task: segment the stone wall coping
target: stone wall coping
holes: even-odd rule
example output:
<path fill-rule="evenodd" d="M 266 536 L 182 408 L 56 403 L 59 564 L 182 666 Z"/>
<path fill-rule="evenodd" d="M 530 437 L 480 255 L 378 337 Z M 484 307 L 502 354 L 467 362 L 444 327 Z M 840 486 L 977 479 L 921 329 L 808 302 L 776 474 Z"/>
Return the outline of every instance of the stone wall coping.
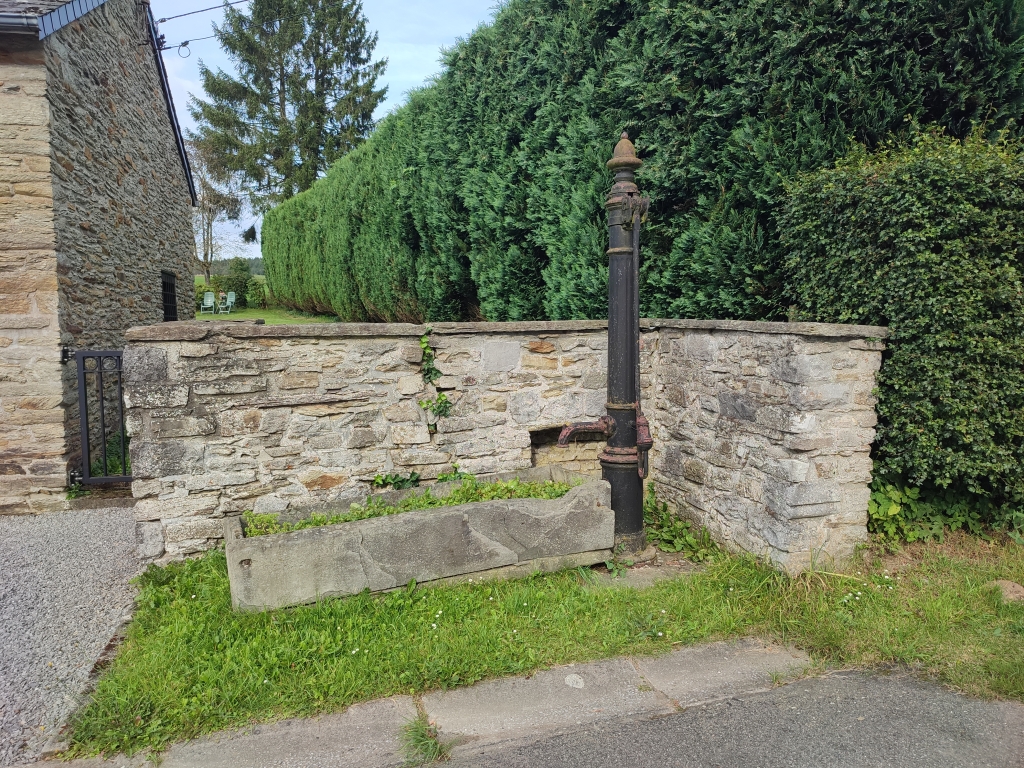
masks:
<path fill-rule="evenodd" d="M 429 331 L 436 335 L 490 334 L 539 334 L 599 331 L 607 327 L 606 320 L 584 320 L 580 321 L 555 321 L 436 323 L 429 326 L 403 323 L 337 323 L 290 325 L 258 325 L 250 321 L 183 321 L 130 328 L 126 334 L 127 341 L 199 341 L 217 335 L 239 338 L 334 338 L 357 337 L 420 337 Z M 646 331 L 661 328 L 792 335 L 855 339 L 863 338 L 884 339 L 890 334 L 887 327 L 825 323 L 674 319 L 643 319 L 640 324 Z"/>
<path fill-rule="evenodd" d="M 723 320 L 671 319 L 641 320 L 641 326 L 650 329 L 665 328 L 729 331 L 753 333 L 811 336 L 835 338 L 860 338 L 883 339 L 889 336 L 889 328 L 882 326 L 854 325 L 847 324 L 804 322 L 779 322 Z"/>

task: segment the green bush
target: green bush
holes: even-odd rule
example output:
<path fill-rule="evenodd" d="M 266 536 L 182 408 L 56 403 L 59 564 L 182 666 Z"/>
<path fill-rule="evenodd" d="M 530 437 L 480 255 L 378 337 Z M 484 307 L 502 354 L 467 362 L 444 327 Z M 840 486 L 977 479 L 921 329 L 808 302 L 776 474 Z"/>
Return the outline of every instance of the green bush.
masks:
<path fill-rule="evenodd" d="M 251 277 L 251 269 L 249 260 L 241 258 L 234 258 L 228 261 L 227 274 L 215 274 L 211 276 L 209 288 L 203 290 L 212 290 L 215 294 L 218 307 L 221 302 L 220 294 L 235 293 L 235 309 L 242 309 L 247 307 L 247 294 Z M 201 302 L 202 294 L 197 286 L 197 301 Z"/>
<path fill-rule="evenodd" d="M 646 315 L 667 317 L 776 318 L 785 315 L 783 252 L 776 219 L 787 178 L 834 163 L 852 138 L 870 147 L 891 136 L 906 137 L 913 122 L 938 125 L 962 138 L 979 119 L 999 128 L 1021 113 L 1024 91 L 1021 0 L 748 0 L 653 0 L 512 0 L 500 6 L 493 20 L 444 53 L 444 72 L 382 122 L 370 140 L 341 160 L 313 188 L 269 212 L 263 226 L 263 253 L 270 289 L 285 305 L 311 312 L 334 312 L 344 320 L 566 319 L 605 316 L 607 294 L 603 198 L 611 180 L 604 166 L 618 132 L 627 127 L 645 159 L 640 185 L 654 200 L 646 239 L 642 296 Z"/>
<path fill-rule="evenodd" d="M 196 314 L 200 313 L 202 302 L 206 292 L 213 290 L 212 286 L 208 286 L 205 282 L 202 283 L 196 282 L 194 288 L 195 308 Z"/>
<path fill-rule="evenodd" d="M 247 307 L 255 309 L 264 309 L 268 307 L 269 299 L 265 277 L 260 275 L 254 275 L 248 280 L 245 293 L 245 303 Z"/>
<path fill-rule="evenodd" d="M 888 486 L 921 486 L 922 500 L 948 512 L 959 501 L 942 498 L 948 489 L 984 500 L 986 522 L 1024 528 L 1024 250 L 1024 147 L 1016 140 L 989 141 L 976 132 L 961 141 L 931 131 L 916 135 L 908 147 L 885 146 L 873 155 L 858 146 L 834 167 L 803 175 L 790 185 L 788 200 L 779 219 L 797 317 L 822 321 L 887 325 L 891 333 L 879 380 L 879 419 L 875 468 Z"/>

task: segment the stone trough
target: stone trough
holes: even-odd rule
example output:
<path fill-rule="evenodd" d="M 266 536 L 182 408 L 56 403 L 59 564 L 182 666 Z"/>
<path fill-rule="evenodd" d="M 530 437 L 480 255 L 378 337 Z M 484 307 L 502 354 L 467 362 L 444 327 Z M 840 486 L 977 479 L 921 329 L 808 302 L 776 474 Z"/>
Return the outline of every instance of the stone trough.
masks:
<path fill-rule="evenodd" d="M 238 516 L 225 519 L 226 552 L 233 607 L 239 610 L 263 610 L 315 602 L 321 598 L 401 588 L 414 579 L 417 583 L 512 577 L 599 563 L 611 558 L 614 541 L 614 520 L 608 482 L 550 467 L 478 477 L 484 483 L 517 478 L 526 481 L 582 482 L 559 499 L 518 499 L 489 501 L 406 512 L 400 514 L 276 534 L 245 538 L 243 522 Z M 391 504 L 423 488 L 380 494 L 382 500 Z M 433 494 L 442 496 L 459 483 L 431 485 Z"/>

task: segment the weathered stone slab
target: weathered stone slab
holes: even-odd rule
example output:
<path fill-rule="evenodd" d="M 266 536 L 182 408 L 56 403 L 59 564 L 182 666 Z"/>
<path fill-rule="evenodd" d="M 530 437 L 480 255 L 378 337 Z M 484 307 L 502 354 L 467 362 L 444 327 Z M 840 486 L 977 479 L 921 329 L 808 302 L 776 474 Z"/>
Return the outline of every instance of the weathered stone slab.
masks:
<path fill-rule="evenodd" d="M 366 589 L 377 591 L 398 587 L 411 581 L 424 582 L 516 565 L 538 558 L 558 557 L 611 548 L 614 543 L 614 515 L 610 506 L 610 486 L 604 481 L 593 481 L 570 491 L 563 499 L 493 501 L 409 512 L 398 515 L 246 539 L 239 518 L 229 518 L 224 524 L 233 606 L 244 611 L 313 602 L 322 597 L 356 594 Z"/>
<path fill-rule="evenodd" d="M 432 693 L 424 696 L 424 706 L 445 737 L 469 741 L 476 745 L 569 729 L 575 729 L 584 724 L 637 715 L 669 714 L 675 710 L 667 698 L 649 686 L 627 659 L 613 659 L 584 665 L 572 665 L 539 672 L 531 676 L 490 681 L 453 691 Z"/>

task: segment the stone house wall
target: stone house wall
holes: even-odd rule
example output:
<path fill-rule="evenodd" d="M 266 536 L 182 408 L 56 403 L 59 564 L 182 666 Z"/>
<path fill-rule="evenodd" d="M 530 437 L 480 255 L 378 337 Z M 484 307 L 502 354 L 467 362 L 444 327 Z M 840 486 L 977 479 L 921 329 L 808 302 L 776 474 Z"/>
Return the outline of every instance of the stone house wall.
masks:
<path fill-rule="evenodd" d="M 151 46 L 145 5 L 134 0 L 110 0 L 46 39 L 47 86 L 51 105 L 51 146 L 61 342 L 73 349 L 122 349 L 128 327 L 163 322 L 161 271 L 175 273 L 179 318 L 193 317 L 193 277 L 196 266 L 190 194 Z M 76 366 L 68 364 L 63 371 L 67 458 L 75 466 L 79 461 L 79 432 Z"/>
<path fill-rule="evenodd" d="M 56 241 L 53 220 L 53 194 L 50 169 L 50 110 L 46 95 L 46 71 L 44 44 L 25 36 L 11 36 L 0 40 L 0 513 L 30 511 L 28 498 L 41 497 L 43 509 L 49 500 L 47 492 L 62 489 L 66 483 L 63 396 L 61 380 Z"/>
<path fill-rule="evenodd" d="M 26 35 L 0 35 L 0 514 L 44 511 L 63 507 L 68 468 L 79 465 L 79 427 L 75 363 L 60 364 L 62 344 L 74 349 L 121 349 L 127 327 L 163 321 L 160 270 L 176 272 L 180 316 L 191 318 L 194 257 L 189 193 L 151 47 L 146 44 L 145 5 L 131 0 L 111 0 L 40 41 Z"/>
<path fill-rule="evenodd" d="M 149 557 L 174 558 L 208 549 L 222 536 L 222 517 L 251 509 L 263 512 L 309 509 L 364 498 L 376 474 L 417 472 L 427 481 L 454 467 L 477 474 L 553 463 L 593 474 L 599 472 L 596 443 L 558 448 L 551 438 L 564 423 L 603 415 L 606 396 L 606 323 L 586 322 L 437 324 L 428 335 L 441 376 L 433 386 L 424 382 L 420 338 L 427 329 L 414 325 L 350 324 L 269 327 L 243 323 L 177 323 L 130 330 L 125 355 L 128 415 L 137 513 Z M 652 480 L 680 513 L 701 522 L 728 545 L 769 557 L 783 567 L 799 570 L 814 557 L 843 557 L 866 536 L 866 495 L 874 417 L 872 390 L 881 355 L 883 329 L 828 325 L 644 320 L 641 384 L 656 444 L 652 457 Z M 438 419 L 422 406 L 442 393 L 453 403 L 450 415 Z"/>

